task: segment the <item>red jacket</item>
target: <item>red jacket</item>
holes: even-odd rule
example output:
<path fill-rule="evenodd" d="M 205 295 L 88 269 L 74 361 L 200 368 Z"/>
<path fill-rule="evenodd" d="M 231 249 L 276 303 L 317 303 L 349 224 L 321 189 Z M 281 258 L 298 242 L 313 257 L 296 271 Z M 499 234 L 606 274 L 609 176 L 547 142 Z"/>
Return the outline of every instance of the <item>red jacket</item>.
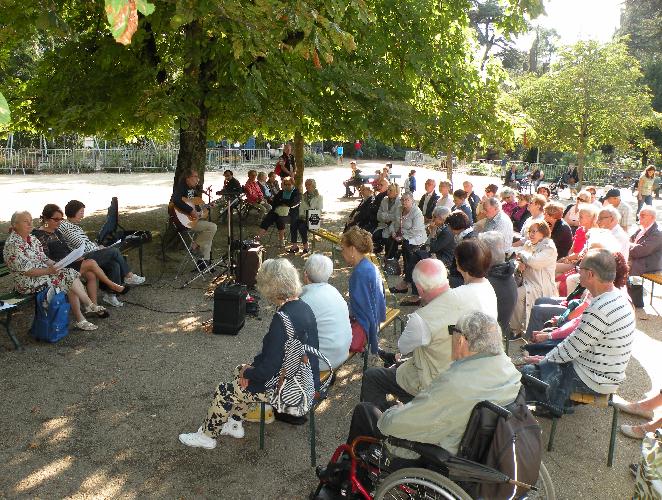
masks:
<path fill-rule="evenodd" d="M 259 185 L 256 181 L 252 181 L 248 180 L 244 186 L 244 191 L 246 195 L 246 199 L 248 203 L 253 204 L 258 203 L 262 200 L 264 196 L 262 191 Z"/>

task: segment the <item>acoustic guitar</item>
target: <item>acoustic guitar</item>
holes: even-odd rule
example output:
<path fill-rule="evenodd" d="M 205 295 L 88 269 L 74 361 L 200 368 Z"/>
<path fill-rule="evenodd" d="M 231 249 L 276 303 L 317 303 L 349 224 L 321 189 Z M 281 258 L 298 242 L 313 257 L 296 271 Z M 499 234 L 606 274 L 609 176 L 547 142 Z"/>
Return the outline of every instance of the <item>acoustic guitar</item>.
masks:
<path fill-rule="evenodd" d="M 187 198 L 182 196 L 182 201 L 192 208 L 199 217 L 195 218 L 190 214 L 183 211 L 173 203 L 171 201 L 168 207 L 169 214 L 174 218 L 172 219 L 183 228 L 192 229 L 197 225 L 198 220 L 202 219 L 206 220 L 208 216 L 208 210 L 221 201 L 222 199 L 215 200 L 209 203 L 205 203 L 201 197 Z"/>

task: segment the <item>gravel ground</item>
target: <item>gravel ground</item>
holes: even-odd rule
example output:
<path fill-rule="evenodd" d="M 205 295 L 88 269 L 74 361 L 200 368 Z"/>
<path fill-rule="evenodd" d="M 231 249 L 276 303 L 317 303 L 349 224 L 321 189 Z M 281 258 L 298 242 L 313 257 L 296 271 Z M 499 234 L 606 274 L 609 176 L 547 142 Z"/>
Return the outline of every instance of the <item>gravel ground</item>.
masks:
<path fill-rule="evenodd" d="M 172 253 L 164 264 L 159 260 L 158 241 L 149 246 L 145 261 L 148 284 L 130 291 L 126 307 L 111 311 L 111 318 L 98 321 L 100 329 L 92 333 L 74 331 L 55 346 L 31 341 L 26 332 L 32 317 L 28 307 L 15 317 L 15 327 L 27 350 L 14 353 L 6 336 L 0 336 L 0 384 L 3 402 L 0 420 L 0 498 L 123 498 L 146 497 L 181 498 L 305 498 L 317 483 L 309 463 L 308 426 L 294 427 L 277 422 L 267 427 L 265 451 L 258 450 L 258 424 L 246 424 L 245 440 L 223 437 L 214 451 L 186 448 L 177 441 L 177 433 L 196 430 L 203 417 L 216 383 L 228 379 L 235 365 L 252 360 L 274 310 L 262 303 L 261 319 L 249 318 L 238 336 L 216 336 L 206 333 L 201 325 L 211 317 L 213 304 L 205 296 L 206 283 L 197 282 L 182 291 L 173 280 L 179 256 Z M 97 174 L 76 176 L 0 176 L 4 202 L 0 208 L 0 229 L 4 229 L 13 210 L 27 208 L 36 216 L 45 202 L 64 203 L 74 197 L 86 202 L 90 216 L 84 223 L 91 229 L 99 227 L 111 195 L 119 195 L 122 225 L 137 229 L 163 229 L 165 222 L 164 202 L 170 195 L 171 174 Z M 542 457 L 552 476 L 559 498 L 629 498 L 634 487 L 626 466 L 637 458 L 639 443 L 619 435 L 613 468 L 606 467 L 611 411 L 582 406 L 559 422 L 554 451 Z M 357 359 L 343 367 L 328 400 L 323 403 L 317 414 L 317 460 L 322 464 L 345 437 L 360 385 L 360 367 Z M 662 388 L 660 299 L 656 296 L 647 321 L 639 321 L 633 356 L 621 394 L 625 399 L 638 398 Z M 307 176 L 316 178 L 325 199 L 326 225 L 335 229 L 357 201 L 339 199 L 348 168 L 327 167 L 307 170 Z M 340 262 L 332 281 L 345 294 L 348 270 Z M 420 186 L 428 175 L 441 181 L 443 173 L 417 168 Z M 220 187 L 221 173 L 208 173 L 205 183 Z M 494 178 L 476 177 L 474 181 L 478 193 Z M 221 252 L 227 236 L 220 228 L 214 246 Z M 396 344 L 391 328 L 381 341 L 387 348 Z M 405 175 L 409 168 L 404 165 L 395 165 L 394 172 Z M 542 421 L 543 439 L 548 439 L 549 421 Z M 363 168 L 368 172 L 380 165 L 367 162 Z M 244 234 L 255 233 L 253 218 Z M 318 250 L 330 250 L 326 243 L 318 243 Z M 622 422 L 635 422 L 634 417 L 622 416 Z M 300 257 L 291 257 L 300 268 L 303 262 Z M 280 250 L 268 247 L 269 257 Z M 243 183 L 245 171 L 237 174 Z"/>

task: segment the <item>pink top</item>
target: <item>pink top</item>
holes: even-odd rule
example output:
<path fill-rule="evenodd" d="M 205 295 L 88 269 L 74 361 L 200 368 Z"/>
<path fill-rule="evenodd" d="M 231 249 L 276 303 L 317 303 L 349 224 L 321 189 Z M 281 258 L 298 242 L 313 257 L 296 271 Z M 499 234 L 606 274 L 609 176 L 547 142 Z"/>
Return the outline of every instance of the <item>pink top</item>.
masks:
<path fill-rule="evenodd" d="M 586 244 L 587 238 L 586 234 L 586 230 L 583 226 L 579 226 L 576 230 L 573 238 L 572 253 L 576 254 L 580 253 Z"/>

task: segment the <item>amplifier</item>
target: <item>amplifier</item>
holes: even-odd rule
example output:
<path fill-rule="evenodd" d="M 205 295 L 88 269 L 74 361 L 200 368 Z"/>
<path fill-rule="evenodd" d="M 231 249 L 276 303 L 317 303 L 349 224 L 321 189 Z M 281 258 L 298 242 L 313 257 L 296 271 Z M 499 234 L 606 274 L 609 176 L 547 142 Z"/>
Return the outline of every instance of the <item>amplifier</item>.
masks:
<path fill-rule="evenodd" d="M 243 327 L 245 322 L 247 289 L 245 285 L 239 284 L 228 285 L 222 284 L 214 290 L 213 330 L 213 334 L 233 335 L 237 335 Z"/>

